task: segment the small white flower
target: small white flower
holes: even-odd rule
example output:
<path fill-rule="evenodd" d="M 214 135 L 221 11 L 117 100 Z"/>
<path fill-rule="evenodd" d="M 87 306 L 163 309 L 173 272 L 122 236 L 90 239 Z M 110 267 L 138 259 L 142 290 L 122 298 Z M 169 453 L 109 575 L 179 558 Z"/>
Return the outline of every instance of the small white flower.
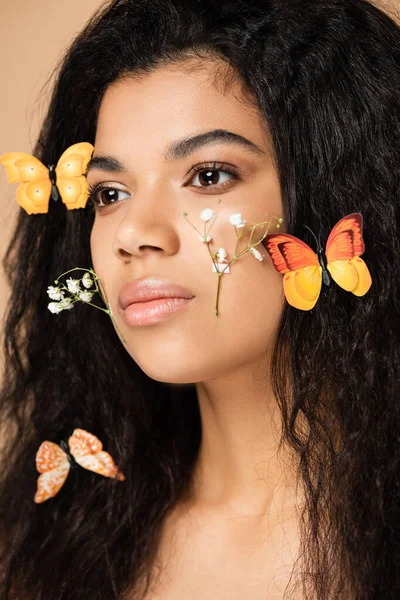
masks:
<path fill-rule="evenodd" d="M 58 301 L 60 300 L 64 297 L 64 293 L 65 292 L 61 291 L 59 287 L 49 286 L 47 290 L 47 293 L 49 297 L 53 300 L 57 300 Z"/>
<path fill-rule="evenodd" d="M 61 300 L 59 304 L 61 308 L 61 310 L 69 310 L 73 308 L 73 303 L 71 299 L 72 298 L 66 298 L 62 300 Z"/>
<path fill-rule="evenodd" d="M 253 247 L 251 247 L 250 250 L 250 252 L 254 255 L 257 260 L 262 261 L 264 260 L 264 255 L 261 254 L 258 250 Z"/>
<path fill-rule="evenodd" d="M 224 248 L 222 246 L 216 253 L 219 261 L 223 261 L 227 256 L 227 254 Z"/>
<path fill-rule="evenodd" d="M 199 235 L 199 237 L 200 241 L 205 242 L 210 242 L 212 239 L 213 238 L 209 235 Z"/>
<path fill-rule="evenodd" d="M 75 280 L 71 278 L 70 278 L 66 281 L 69 292 L 76 294 L 81 291 L 79 284 L 79 280 Z"/>
<path fill-rule="evenodd" d="M 48 304 L 48 309 L 54 314 L 56 314 L 62 311 L 64 309 L 59 305 L 62 303 L 56 302 L 52 302 Z"/>
<path fill-rule="evenodd" d="M 83 275 L 82 279 L 82 283 L 84 287 L 88 289 L 89 288 L 93 285 L 93 281 L 91 278 L 89 273 L 87 272 Z"/>
<path fill-rule="evenodd" d="M 92 298 L 93 294 L 93 292 L 83 291 L 78 294 L 80 300 L 81 300 L 84 302 L 90 302 Z"/>
<path fill-rule="evenodd" d="M 236 214 L 232 214 L 229 218 L 230 223 L 236 227 L 239 228 L 245 227 L 244 226 L 246 222 L 247 221 L 242 219 L 242 215 L 239 213 L 234 213 Z"/>
<path fill-rule="evenodd" d="M 207 222 L 213 218 L 214 218 L 216 213 L 211 209 L 209 208 L 207 208 L 203 210 L 200 215 L 200 218 L 206 222 Z"/>

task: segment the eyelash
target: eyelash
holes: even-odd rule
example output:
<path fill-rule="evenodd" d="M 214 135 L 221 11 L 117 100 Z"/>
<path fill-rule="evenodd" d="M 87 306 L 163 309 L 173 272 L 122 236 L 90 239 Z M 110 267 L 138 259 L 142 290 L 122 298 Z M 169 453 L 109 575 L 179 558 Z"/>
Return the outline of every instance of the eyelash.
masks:
<path fill-rule="evenodd" d="M 213 162 L 211 163 L 205 163 L 193 166 L 188 173 L 189 180 L 199 173 L 205 171 L 220 171 L 226 173 L 228 173 L 233 176 L 234 180 L 240 180 L 239 170 L 231 165 L 224 163 Z M 94 212 L 101 210 L 112 204 L 116 204 L 119 200 L 102 205 L 98 202 L 97 195 L 99 191 L 115 191 L 125 193 L 129 193 L 118 188 L 110 186 L 106 184 L 99 183 L 94 185 L 88 184 L 88 190 L 89 194 L 88 199 L 88 203 L 90 203 Z M 225 182 L 221 184 L 211 184 L 209 187 L 196 185 L 192 187 L 199 188 L 208 189 L 211 187 L 213 189 L 217 188 L 222 189 L 227 186 L 231 186 L 230 182 Z"/>

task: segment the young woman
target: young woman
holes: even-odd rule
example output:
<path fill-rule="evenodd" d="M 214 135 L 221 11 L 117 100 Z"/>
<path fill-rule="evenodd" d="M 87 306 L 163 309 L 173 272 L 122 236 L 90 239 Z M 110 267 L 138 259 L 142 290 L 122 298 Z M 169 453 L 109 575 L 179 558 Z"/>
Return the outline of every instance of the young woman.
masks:
<path fill-rule="evenodd" d="M 23 209 L 3 263 L 13 290 L 4 331 L 6 364 L 0 405 L 3 440 L 0 498 L 1 598 L 22 600 L 122 599 L 126 600 L 241 599 L 383 600 L 400 597 L 400 524 L 399 284 L 400 26 L 366 0 L 269 0 L 209 2 L 205 0 L 113 0 L 96 14 L 70 47 L 60 67 L 50 107 L 33 154 L 45 165 L 31 188 L 20 187 L 27 198 L 46 190 L 42 213 Z M 88 183 L 91 197 L 78 209 L 67 205 L 71 182 Z M 77 157 L 75 144 L 83 144 L 82 171 L 67 174 Z M 5 167 L 13 170 L 13 159 L 2 158 Z M 92 468 L 96 459 L 109 469 Z"/>

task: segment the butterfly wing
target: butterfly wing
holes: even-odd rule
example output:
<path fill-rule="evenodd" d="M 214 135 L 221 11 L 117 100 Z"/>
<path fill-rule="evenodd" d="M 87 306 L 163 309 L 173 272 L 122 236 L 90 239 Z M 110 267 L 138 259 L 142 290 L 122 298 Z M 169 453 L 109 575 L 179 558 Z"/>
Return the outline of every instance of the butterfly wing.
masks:
<path fill-rule="evenodd" d="M 5 168 L 9 183 L 15 183 L 20 182 L 17 192 L 17 203 L 29 214 L 47 213 L 48 209 L 49 201 L 51 190 L 51 183 L 49 177 L 49 171 L 37 158 L 29 154 L 20 152 L 11 152 L 3 154 L 0 158 L 0 162 Z"/>
<path fill-rule="evenodd" d="M 306 243 L 292 235 L 283 233 L 267 235 L 262 242 L 268 253 L 276 270 L 280 273 L 284 274 L 283 283 L 285 296 L 289 304 L 301 310 L 309 310 L 314 307 L 320 294 L 322 283 L 322 269 L 319 263 L 317 255 Z"/>
<path fill-rule="evenodd" d="M 20 152 L 10 152 L 4 154 L 0 157 L 0 161 L 3 165 L 6 171 L 7 176 L 9 183 L 28 182 L 48 178 L 48 170 L 39 159 L 29 154 Z"/>
<path fill-rule="evenodd" d="M 61 156 L 56 167 L 57 187 L 61 195 L 62 200 L 70 210 L 85 207 L 89 195 L 88 190 L 87 181 L 85 176 L 86 170 L 94 148 L 90 143 L 82 142 L 70 146 Z"/>
<path fill-rule="evenodd" d="M 289 303 L 296 308 L 303 310 L 310 310 L 315 306 L 320 294 L 322 283 L 322 267 L 313 265 L 284 275 L 284 289 L 285 295 Z"/>
<path fill-rule="evenodd" d="M 110 454 L 102 450 L 102 443 L 97 437 L 83 429 L 77 428 L 73 433 L 68 442 L 70 450 L 77 463 L 86 469 L 90 470 L 106 477 L 116 478 L 122 481 L 126 478 L 119 470 L 115 464 Z"/>
<path fill-rule="evenodd" d="M 365 247 L 362 232 L 363 223 L 361 213 L 353 213 L 341 219 L 333 228 L 328 238 L 326 247 L 327 267 L 336 283 L 344 289 L 358 296 L 362 296 L 371 288 L 372 280 L 368 268 L 364 261 L 359 257 L 364 253 Z"/>
<path fill-rule="evenodd" d="M 70 466 L 66 453 L 55 443 L 48 441 L 44 441 L 40 446 L 36 454 L 36 464 L 37 470 L 42 474 L 38 477 L 37 484 L 37 490 L 34 499 L 35 503 L 41 503 L 50 498 L 56 495 L 63 485 L 69 472 Z"/>
<path fill-rule="evenodd" d="M 286 273 L 300 269 L 308 266 L 319 265 L 317 254 L 303 241 L 292 235 L 283 233 L 277 234 L 270 234 L 265 237 L 262 243 L 268 252 L 277 271 L 281 273 Z"/>
<path fill-rule="evenodd" d="M 358 275 L 358 284 L 350 291 L 357 296 L 361 296 L 365 295 L 370 288 L 372 284 L 372 280 L 371 275 L 366 264 L 362 258 L 358 257 L 354 257 L 351 262 L 357 271 Z"/>

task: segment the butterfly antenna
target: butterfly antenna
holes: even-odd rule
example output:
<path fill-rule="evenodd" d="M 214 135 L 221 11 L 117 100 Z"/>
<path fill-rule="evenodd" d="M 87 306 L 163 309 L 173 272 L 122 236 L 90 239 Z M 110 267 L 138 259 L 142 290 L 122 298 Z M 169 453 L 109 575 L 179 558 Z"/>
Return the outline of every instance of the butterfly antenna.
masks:
<path fill-rule="evenodd" d="M 318 240 L 314 232 L 306 225 L 303 226 L 308 229 L 310 231 L 317 243 L 317 247 L 319 248 L 321 247 L 319 239 Z"/>

